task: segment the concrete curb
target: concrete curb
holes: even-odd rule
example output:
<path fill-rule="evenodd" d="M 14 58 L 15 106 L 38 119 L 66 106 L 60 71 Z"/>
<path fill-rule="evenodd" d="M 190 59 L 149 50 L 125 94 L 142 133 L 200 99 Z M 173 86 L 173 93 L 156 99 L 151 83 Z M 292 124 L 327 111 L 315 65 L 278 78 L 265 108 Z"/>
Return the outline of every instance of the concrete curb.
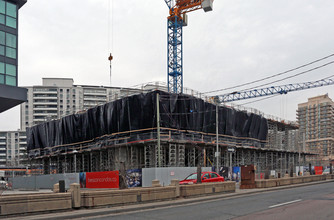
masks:
<path fill-rule="evenodd" d="M 122 206 L 105 207 L 89 209 L 84 209 L 62 212 L 63 213 L 56 212 L 44 214 L 28 215 L 14 216 L 6 219 L 23 219 L 27 220 L 32 219 L 46 220 L 55 219 L 68 219 L 83 218 L 100 216 L 113 214 L 117 214 L 134 211 L 141 211 L 158 208 L 173 206 L 189 204 L 194 204 L 199 202 L 226 199 L 233 198 L 255 194 L 274 191 L 300 187 L 319 184 L 329 183 L 334 182 L 334 178 L 330 180 L 328 180 L 313 182 L 297 184 L 261 189 L 238 190 L 234 193 L 223 193 L 216 195 L 202 196 L 198 197 L 186 198 L 182 198 L 175 200 L 162 201 L 153 203 L 144 203 Z"/>

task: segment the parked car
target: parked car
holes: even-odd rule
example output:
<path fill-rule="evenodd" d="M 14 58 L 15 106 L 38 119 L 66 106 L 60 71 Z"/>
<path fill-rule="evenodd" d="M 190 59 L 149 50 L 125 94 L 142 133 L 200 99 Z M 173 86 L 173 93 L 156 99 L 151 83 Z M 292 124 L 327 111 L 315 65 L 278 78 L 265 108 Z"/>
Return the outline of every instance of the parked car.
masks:
<path fill-rule="evenodd" d="M 330 168 L 326 168 L 323 172 L 322 174 L 329 174 L 330 172 Z"/>
<path fill-rule="evenodd" d="M 202 172 L 201 175 L 201 179 L 203 183 L 206 182 L 224 182 L 224 177 L 221 176 L 215 172 Z M 193 173 L 191 174 L 183 180 L 178 183 L 182 184 L 192 184 L 197 183 L 197 173 Z"/>

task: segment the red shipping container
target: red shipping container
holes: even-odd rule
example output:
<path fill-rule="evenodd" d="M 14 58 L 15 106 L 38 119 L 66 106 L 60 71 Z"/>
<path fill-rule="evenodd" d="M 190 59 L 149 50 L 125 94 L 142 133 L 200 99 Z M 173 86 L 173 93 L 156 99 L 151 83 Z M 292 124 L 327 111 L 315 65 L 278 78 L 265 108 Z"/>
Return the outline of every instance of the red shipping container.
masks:
<path fill-rule="evenodd" d="M 119 188 L 119 171 L 108 171 L 104 172 L 87 172 L 86 175 L 86 188 Z"/>

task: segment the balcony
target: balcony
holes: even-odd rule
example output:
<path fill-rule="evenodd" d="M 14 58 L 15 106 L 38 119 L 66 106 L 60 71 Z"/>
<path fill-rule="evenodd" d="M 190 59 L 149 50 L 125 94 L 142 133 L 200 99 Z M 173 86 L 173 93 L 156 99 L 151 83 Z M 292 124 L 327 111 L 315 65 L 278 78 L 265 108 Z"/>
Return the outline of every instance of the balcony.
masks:
<path fill-rule="evenodd" d="M 58 105 L 56 104 L 54 104 L 54 107 L 34 107 L 33 110 L 46 110 L 49 111 L 47 110 L 51 111 L 53 110 L 57 111 L 58 109 Z"/>
<path fill-rule="evenodd" d="M 56 116 L 57 118 L 58 114 L 59 113 L 34 113 L 34 116 L 40 116 L 45 117 L 52 116 Z"/>
<path fill-rule="evenodd" d="M 34 95 L 33 99 L 36 100 L 46 100 L 44 99 L 49 100 L 58 100 L 58 97 L 52 97 L 48 96 L 42 97 L 41 96 L 35 97 Z"/>
<path fill-rule="evenodd" d="M 107 92 L 104 90 L 94 90 L 96 91 L 88 90 L 84 90 L 83 94 L 86 95 L 102 96 L 107 96 Z"/>

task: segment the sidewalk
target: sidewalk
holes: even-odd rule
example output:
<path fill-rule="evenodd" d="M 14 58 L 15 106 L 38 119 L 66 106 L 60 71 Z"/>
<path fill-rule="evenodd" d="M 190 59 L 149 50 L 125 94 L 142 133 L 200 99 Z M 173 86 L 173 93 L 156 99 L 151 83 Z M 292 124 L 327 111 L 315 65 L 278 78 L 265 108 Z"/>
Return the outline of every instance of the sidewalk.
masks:
<path fill-rule="evenodd" d="M 229 193 L 189 198 L 180 198 L 176 200 L 172 200 L 150 203 L 140 203 L 131 205 L 121 206 L 105 207 L 90 209 L 71 210 L 67 211 L 62 211 L 44 214 L 43 213 L 36 215 L 28 215 L 14 216 L 5 219 L 19 219 L 32 220 L 39 219 L 37 220 L 48 219 L 64 219 L 92 217 L 102 215 L 114 214 L 127 212 L 132 211 L 145 210 L 165 207 L 179 205 L 189 204 L 206 201 L 210 201 L 220 199 L 226 199 L 244 196 L 272 191 L 285 189 L 305 186 L 312 185 L 334 182 L 334 179 L 322 181 L 298 184 L 261 189 L 240 189 L 237 187 L 235 193 Z"/>

